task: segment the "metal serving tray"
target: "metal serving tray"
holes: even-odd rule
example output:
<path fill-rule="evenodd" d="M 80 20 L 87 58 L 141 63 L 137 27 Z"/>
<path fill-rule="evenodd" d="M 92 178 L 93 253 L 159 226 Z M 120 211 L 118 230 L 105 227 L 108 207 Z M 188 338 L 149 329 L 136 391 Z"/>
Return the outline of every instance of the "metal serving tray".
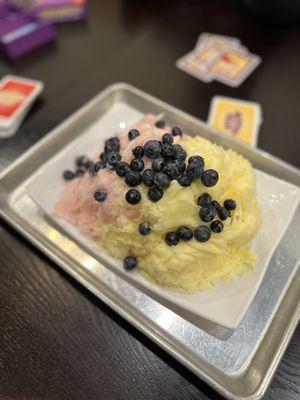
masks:
<path fill-rule="evenodd" d="M 249 147 L 214 131 L 201 121 L 126 84 L 121 83 L 110 86 L 78 111 L 28 151 L 0 175 L 0 215 L 71 275 L 111 307 L 228 399 L 258 399 L 262 397 L 272 377 L 300 317 L 299 296 L 300 291 L 299 254 L 297 243 L 299 237 L 300 205 L 296 211 L 293 222 L 289 227 L 274 253 L 268 269 L 256 296 L 240 325 L 226 342 L 211 336 L 152 299 L 120 278 L 104 266 L 85 249 L 70 238 L 51 222 L 32 200 L 26 191 L 26 185 L 38 168 L 71 141 L 76 138 L 91 124 L 117 103 L 124 103 L 143 113 L 164 113 L 169 123 L 179 125 L 187 132 L 195 132 L 225 147 L 230 147 L 247 157 L 255 167 L 296 185 L 300 185 L 300 175 L 298 170 L 264 152 Z"/>

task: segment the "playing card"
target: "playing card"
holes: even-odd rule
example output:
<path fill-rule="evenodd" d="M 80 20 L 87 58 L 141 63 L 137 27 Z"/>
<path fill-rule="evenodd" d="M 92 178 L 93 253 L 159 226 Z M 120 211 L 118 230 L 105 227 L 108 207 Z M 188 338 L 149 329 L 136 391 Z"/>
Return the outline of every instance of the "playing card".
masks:
<path fill-rule="evenodd" d="M 221 43 L 233 46 L 234 47 L 239 47 L 241 43 L 239 39 L 230 36 L 226 36 L 208 33 L 207 34 L 206 32 L 199 35 L 196 45 L 196 48 L 204 45 L 208 45 L 214 43 Z"/>
<path fill-rule="evenodd" d="M 176 66 L 180 69 L 201 80 L 205 82 L 210 82 L 213 78 L 211 74 L 209 73 L 208 68 L 208 62 L 197 58 L 197 52 L 193 51 L 180 59 L 176 62 Z"/>
<path fill-rule="evenodd" d="M 219 58 L 221 54 L 225 51 L 227 51 L 231 50 L 231 48 L 228 44 L 224 43 L 217 42 L 215 43 L 211 42 L 210 44 L 204 44 L 200 46 L 194 50 L 194 55 L 198 62 L 202 62 L 206 64 L 207 66 L 211 65 L 212 62 Z"/>
<path fill-rule="evenodd" d="M 259 128 L 262 121 L 261 107 L 258 103 L 241 100 L 219 96 L 214 96 L 211 103 L 208 120 L 208 124 L 214 128 L 230 136 L 232 136 L 250 145 L 256 146 L 257 142 Z"/>
<path fill-rule="evenodd" d="M 14 129 L 20 119 L 22 120 L 35 98 L 39 95 L 43 88 L 43 84 L 38 81 L 16 77 L 18 76 L 7 75 L 0 83 L 0 128 L 2 131 Z"/>
<path fill-rule="evenodd" d="M 233 87 L 239 86 L 261 62 L 260 57 L 250 53 L 236 49 L 232 49 L 224 52 L 209 69 L 210 73 L 214 76 L 214 78 Z"/>

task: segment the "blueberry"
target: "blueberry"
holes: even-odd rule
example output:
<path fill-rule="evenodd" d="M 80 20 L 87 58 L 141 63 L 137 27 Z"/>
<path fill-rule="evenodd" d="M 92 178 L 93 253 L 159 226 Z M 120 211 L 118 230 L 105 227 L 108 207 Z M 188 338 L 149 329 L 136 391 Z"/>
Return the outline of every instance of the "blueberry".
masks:
<path fill-rule="evenodd" d="M 181 170 L 181 166 L 176 162 L 174 161 L 170 161 L 168 162 L 167 162 L 163 169 L 163 172 L 172 180 L 177 179 L 180 174 Z"/>
<path fill-rule="evenodd" d="M 145 185 L 149 187 L 153 186 L 154 182 L 154 178 L 155 172 L 151 169 L 146 169 L 145 171 L 144 169 L 142 176 L 142 180 Z"/>
<path fill-rule="evenodd" d="M 100 161 L 95 164 L 98 164 L 98 168 L 103 169 L 107 168 L 106 167 L 106 164 L 102 161 Z"/>
<path fill-rule="evenodd" d="M 99 165 L 96 165 L 99 163 L 94 163 L 96 164 L 92 164 L 89 168 L 89 172 L 90 176 L 96 176 L 99 170 L 100 170 Z M 101 160 L 100 163 L 102 163 Z"/>
<path fill-rule="evenodd" d="M 105 167 L 105 163 L 103 161 L 99 161 L 95 163 L 95 166 L 98 171 L 101 169 L 104 169 Z"/>
<path fill-rule="evenodd" d="M 155 172 L 159 172 L 162 171 L 165 165 L 165 161 L 164 158 L 160 157 L 157 158 L 152 161 L 152 168 Z"/>
<path fill-rule="evenodd" d="M 171 134 L 167 133 L 165 133 L 162 137 L 162 143 L 165 144 L 172 144 L 174 140 Z"/>
<path fill-rule="evenodd" d="M 87 167 L 87 163 L 88 164 L 90 160 L 89 161 L 88 157 L 84 156 L 81 156 L 76 159 L 76 166 L 79 167 Z"/>
<path fill-rule="evenodd" d="M 78 177 L 83 176 L 86 171 L 86 168 L 82 167 L 80 167 L 76 169 L 75 173 L 76 177 Z"/>
<path fill-rule="evenodd" d="M 193 237 L 193 231 L 189 228 L 185 226 L 180 226 L 177 230 L 177 237 L 182 240 L 187 241 L 191 240 Z"/>
<path fill-rule="evenodd" d="M 217 212 L 213 206 L 209 205 L 203 207 L 201 207 L 199 213 L 199 215 L 202 221 L 207 222 L 211 222 L 215 217 L 217 213 Z"/>
<path fill-rule="evenodd" d="M 133 155 L 137 158 L 142 158 L 144 155 L 144 150 L 143 146 L 139 146 L 135 147 L 132 151 Z"/>
<path fill-rule="evenodd" d="M 90 175 L 94 176 L 98 173 L 100 169 L 104 169 L 105 168 L 105 164 L 101 161 L 96 162 L 92 167 L 91 167 L 89 171 Z"/>
<path fill-rule="evenodd" d="M 102 152 L 99 157 L 99 159 L 105 163 L 107 163 L 107 153 L 103 152 Z"/>
<path fill-rule="evenodd" d="M 154 159 L 160 156 L 161 152 L 161 143 L 157 140 L 151 140 L 147 142 L 146 143 L 144 146 L 144 153 L 148 158 L 153 159 Z"/>
<path fill-rule="evenodd" d="M 170 185 L 170 179 L 165 173 L 159 172 L 155 174 L 154 179 L 154 184 L 156 184 L 158 188 L 163 189 L 165 189 L 169 187 Z"/>
<path fill-rule="evenodd" d="M 165 125 L 165 121 L 161 120 L 158 120 L 155 124 L 156 127 L 161 129 L 165 127 L 166 123 Z"/>
<path fill-rule="evenodd" d="M 212 200 L 211 205 L 218 211 L 221 207 L 220 203 L 218 201 L 214 200 Z"/>
<path fill-rule="evenodd" d="M 97 189 L 94 193 L 94 199 L 99 202 L 103 202 L 106 199 L 107 195 L 106 191 L 105 191 L 102 189 Z"/>
<path fill-rule="evenodd" d="M 130 204 L 134 205 L 140 202 L 141 198 L 141 196 L 140 192 L 136 189 L 129 189 L 131 190 L 127 191 L 126 196 L 125 194 L 126 201 Z"/>
<path fill-rule="evenodd" d="M 218 210 L 218 214 L 219 218 L 223 221 L 227 219 L 229 216 L 230 218 L 230 211 L 225 208 L 226 207 L 222 207 Z"/>
<path fill-rule="evenodd" d="M 137 264 L 137 260 L 136 257 L 132 256 L 127 256 L 124 260 L 123 262 L 123 266 L 125 270 L 130 271 L 136 268 Z"/>
<path fill-rule="evenodd" d="M 178 144 L 174 144 L 173 147 L 175 152 L 174 157 L 176 159 L 181 160 L 185 160 L 187 156 L 187 155 L 186 151 L 182 148 L 182 146 Z"/>
<path fill-rule="evenodd" d="M 161 149 L 161 153 L 163 157 L 168 158 L 174 157 L 175 153 L 175 150 L 172 144 L 163 144 Z"/>
<path fill-rule="evenodd" d="M 91 161 L 88 161 L 87 165 L 86 166 L 87 170 L 89 171 L 94 165 L 95 164 Z"/>
<path fill-rule="evenodd" d="M 209 240 L 211 236 L 211 233 L 210 228 L 204 225 L 202 225 L 195 229 L 194 234 L 195 239 L 200 242 L 205 242 Z"/>
<path fill-rule="evenodd" d="M 174 162 L 178 167 L 180 171 L 180 173 L 184 172 L 186 168 L 186 165 L 184 160 L 181 160 L 175 159 Z"/>
<path fill-rule="evenodd" d="M 119 152 L 120 150 L 120 143 L 119 138 L 115 137 L 112 137 L 105 141 L 105 144 L 104 149 L 106 153 L 111 152 Z"/>
<path fill-rule="evenodd" d="M 112 152 L 107 153 L 107 160 L 109 165 L 113 167 L 117 167 L 116 166 L 121 159 L 121 157 L 120 153 L 112 151 Z"/>
<path fill-rule="evenodd" d="M 207 193 L 203 193 L 203 194 L 199 196 L 197 200 L 197 204 L 203 207 L 204 206 L 205 206 L 209 205 L 212 201 L 212 197 Z"/>
<path fill-rule="evenodd" d="M 125 181 L 127 185 L 131 187 L 135 187 L 139 185 L 142 181 L 142 177 L 140 173 L 135 171 L 129 171 L 125 176 Z"/>
<path fill-rule="evenodd" d="M 129 164 L 126 162 L 122 162 L 122 161 L 118 163 L 115 170 L 118 176 L 121 177 L 125 177 L 125 175 L 129 172 L 130 168 Z"/>
<path fill-rule="evenodd" d="M 166 235 L 165 239 L 167 244 L 170 246 L 176 246 L 179 242 L 179 240 L 177 236 L 176 232 L 168 232 Z"/>
<path fill-rule="evenodd" d="M 188 161 L 189 165 L 191 163 L 195 163 L 199 164 L 203 169 L 205 165 L 204 159 L 200 156 L 196 155 L 197 156 L 193 156 L 189 157 Z"/>
<path fill-rule="evenodd" d="M 145 165 L 143 160 L 140 158 L 133 158 L 130 164 L 130 168 L 132 171 L 136 171 L 139 172 L 143 171 Z"/>
<path fill-rule="evenodd" d="M 131 129 L 128 133 L 128 137 L 131 142 L 133 140 L 140 135 L 139 131 L 136 129 Z"/>
<path fill-rule="evenodd" d="M 139 225 L 139 233 L 144 236 L 148 235 L 150 232 L 151 231 L 150 226 L 148 222 L 144 222 L 140 224 Z"/>
<path fill-rule="evenodd" d="M 179 178 L 178 177 L 177 181 L 181 186 L 186 187 L 190 186 L 192 182 L 192 179 L 188 176 L 186 172 L 183 172 Z"/>
<path fill-rule="evenodd" d="M 217 220 L 216 220 L 212 222 L 211 221 L 210 227 L 212 232 L 213 231 L 214 233 L 218 233 L 222 232 L 223 228 L 223 225 L 221 221 Z"/>
<path fill-rule="evenodd" d="M 173 127 L 172 130 L 172 135 L 175 136 L 182 136 L 182 130 L 178 127 Z"/>
<path fill-rule="evenodd" d="M 209 187 L 215 186 L 218 181 L 219 177 L 217 171 L 216 171 L 212 169 L 207 169 L 209 170 L 204 171 L 203 175 L 202 173 L 201 181 L 204 186 Z"/>
<path fill-rule="evenodd" d="M 159 188 L 156 186 L 152 186 L 148 191 L 148 198 L 153 202 L 158 202 L 163 196 L 163 191 Z"/>
<path fill-rule="evenodd" d="M 232 199 L 226 199 L 224 202 L 224 206 L 227 210 L 232 211 L 236 209 L 236 202 Z"/>
<path fill-rule="evenodd" d="M 65 170 L 63 173 L 63 178 L 66 180 L 71 180 L 75 178 L 76 176 L 77 175 L 73 172 L 69 170 Z"/>
<path fill-rule="evenodd" d="M 203 171 L 203 167 L 199 164 L 197 162 L 193 161 L 194 162 L 189 163 L 186 169 L 187 173 L 188 176 L 192 179 L 198 179 L 202 177 Z"/>

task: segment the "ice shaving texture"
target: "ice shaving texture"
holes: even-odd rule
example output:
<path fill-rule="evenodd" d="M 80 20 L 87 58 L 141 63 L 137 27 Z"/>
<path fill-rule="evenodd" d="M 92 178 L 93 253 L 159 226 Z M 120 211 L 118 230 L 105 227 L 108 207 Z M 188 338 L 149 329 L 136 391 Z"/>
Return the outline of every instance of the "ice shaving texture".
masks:
<path fill-rule="evenodd" d="M 181 187 L 175 179 L 165 192 L 161 201 L 154 203 L 147 198 L 147 188 L 142 184 L 138 188 L 142 195 L 141 203 L 129 206 L 124 197 L 128 187 L 113 171 L 105 169 L 100 171 L 96 177 L 90 177 L 87 173 L 83 177 L 67 183 L 54 210 L 56 216 L 76 226 L 80 232 L 95 239 L 104 251 L 111 255 L 122 259 L 129 255 L 137 256 L 139 272 L 151 281 L 177 291 L 192 291 L 208 289 L 222 282 L 230 281 L 238 276 L 247 274 L 256 264 L 256 255 L 250 250 L 251 242 L 260 227 L 261 219 L 257 203 L 255 175 L 251 163 L 233 151 L 224 149 L 200 137 L 192 137 L 184 135 L 182 138 L 176 137 L 175 141 L 183 146 L 188 155 L 201 155 L 205 160 L 205 169 L 213 168 L 219 172 L 219 180 L 217 185 L 211 188 L 204 187 L 200 180 L 196 180 L 188 187 Z M 204 224 L 199 217 L 196 199 L 204 192 L 209 192 L 213 198 L 221 203 L 226 199 L 234 198 L 238 206 L 230 218 L 224 221 L 224 230 L 220 233 L 213 233 L 209 242 L 201 243 L 194 239 L 188 242 L 181 241 L 176 247 L 169 247 L 164 240 L 167 232 L 176 230 L 180 225 L 185 225 L 193 229 Z M 150 139 L 159 139 L 168 129 L 162 130 L 153 126 L 158 117 L 146 116 L 135 126 L 142 135 L 129 143 L 126 133 L 120 135 L 122 159 L 129 162 L 132 158 L 131 148 L 143 144 Z M 98 187 L 107 190 L 107 199 L 102 203 L 94 202 L 93 193 Z M 150 222 L 151 234 L 143 236 L 137 231 L 140 222 Z"/>

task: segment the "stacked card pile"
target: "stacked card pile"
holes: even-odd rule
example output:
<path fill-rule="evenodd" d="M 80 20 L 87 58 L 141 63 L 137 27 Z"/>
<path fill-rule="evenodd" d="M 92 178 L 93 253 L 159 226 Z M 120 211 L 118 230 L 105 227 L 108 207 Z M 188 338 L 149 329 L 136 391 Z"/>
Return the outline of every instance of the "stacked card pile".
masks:
<path fill-rule="evenodd" d="M 242 46 L 239 39 L 232 37 L 203 33 L 198 39 L 195 49 L 190 52 L 176 62 L 176 67 L 205 82 L 209 82 L 217 80 L 230 86 L 235 87 L 239 86 L 261 62 L 261 58 L 256 55 L 250 53 L 246 47 Z"/>
<path fill-rule="evenodd" d="M 11 136 L 16 133 L 23 120 L 34 102 L 43 89 L 43 84 L 38 81 L 26 79 L 10 75 L 6 75 L 0 82 L 0 138 L 3 138 Z"/>

